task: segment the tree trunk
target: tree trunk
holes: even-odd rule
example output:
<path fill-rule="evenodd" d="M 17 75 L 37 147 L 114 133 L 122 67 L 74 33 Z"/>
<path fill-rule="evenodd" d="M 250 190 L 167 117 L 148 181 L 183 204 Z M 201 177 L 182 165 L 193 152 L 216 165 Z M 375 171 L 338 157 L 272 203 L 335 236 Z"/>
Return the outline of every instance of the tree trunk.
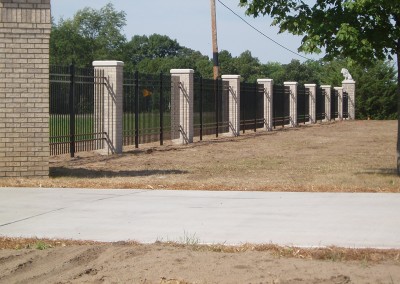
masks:
<path fill-rule="evenodd" d="M 400 39 L 397 44 L 397 79 L 398 77 L 397 84 L 397 89 L 398 107 L 398 129 L 397 148 L 397 175 L 400 176 Z"/>

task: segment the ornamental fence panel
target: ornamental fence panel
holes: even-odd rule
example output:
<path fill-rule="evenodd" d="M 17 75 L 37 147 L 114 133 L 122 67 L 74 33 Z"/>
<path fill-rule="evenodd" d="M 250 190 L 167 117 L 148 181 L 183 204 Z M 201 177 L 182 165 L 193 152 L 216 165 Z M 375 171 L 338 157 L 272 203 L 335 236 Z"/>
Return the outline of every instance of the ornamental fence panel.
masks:
<path fill-rule="evenodd" d="M 103 130 L 103 119 L 104 111 L 100 104 L 103 100 L 104 94 L 104 72 L 93 68 L 78 68 L 73 65 L 67 66 L 53 66 L 50 66 L 50 98 L 49 106 L 50 118 L 49 122 L 50 126 L 50 155 L 70 154 L 73 158 L 76 152 L 87 151 L 102 149 L 103 147 L 106 134 Z"/>

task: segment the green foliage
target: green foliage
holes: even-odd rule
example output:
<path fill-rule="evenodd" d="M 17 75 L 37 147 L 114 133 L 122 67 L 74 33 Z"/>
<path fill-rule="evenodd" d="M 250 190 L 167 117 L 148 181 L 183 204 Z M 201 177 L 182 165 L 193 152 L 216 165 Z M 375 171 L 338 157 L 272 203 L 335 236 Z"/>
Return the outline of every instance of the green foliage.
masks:
<path fill-rule="evenodd" d="M 37 241 L 36 243 L 27 245 L 26 249 L 27 248 L 30 249 L 45 250 L 51 248 L 52 248 L 52 246 L 42 241 Z"/>
<path fill-rule="evenodd" d="M 112 4 L 108 4 L 99 10 L 88 8 L 78 11 L 72 19 L 65 20 L 61 19 L 57 24 L 53 23 L 50 42 L 50 63 L 53 64 L 65 65 L 74 62 L 78 65 L 83 66 L 90 66 L 93 60 L 122 59 L 122 50 L 126 42 L 126 38 L 122 33 L 122 28 L 126 25 L 125 12 L 116 12 Z"/>
<path fill-rule="evenodd" d="M 367 65 L 358 64 L 351 60 L 347 59 L 338 59 L 328 62 L 323 62 L 320 73 L 320 79 L 322 84 L 329 84 L 333 86 L 341 86 L 343 77 L 340 73 L 341 67 L 346 67 L 357 82 L 356 99 L 356 119 L 395 119 L 397 111 L 396 80 L 396 71 L 393 65 L 385 61 L 377 60 Z"/>
<path fill-rule="evenodd" d="M 384 61 L 375 59 L 390 56 L 396 52 L 393 42 L 399 42 L 400 30 L 396 16 L 399 11 L 397 1 L 381 0 L 357 0 L 353 1 L 317 0 L 313 7 L 296 0 L 241 0 L 241 4 L 247 6 L 249 14 L 256 16 L 263 14 L 269 14 L 274 17 L 274 23 L 280 26 L 281 31 L 287 31 L 304 36 L 300 50 L 314 52 L 324 47 L 330 60 L 312 61 L 301 62 L 293 59 L 289 64 L 270 62 L 264 64 L 249 51 L 245 51 L 238 56 L 233 56 L 228 50 L 222 50 L 219 54 L 221 74 L 240 74 L 243 82 L 254 82 L 260 78 L 273 78 L 276 85 L 287 81 L 296 81 L 302 84 L 307 83 L 328 84 L 334 86 L 341 86 L 343 78 L 339 70 L 344 67 L 348 69 L 357 83 L 356 110 L 356 118 L 387 119 L 396 117 L 396 84 L 395 80 L 396 68 Z M 162 72 L 169 75 L 170 69 L 189 68 L 205 78 L 213 78 L 213 64 L 209 57 L 203 55 L 199 52 L 182 46 L 175 40 L 163 35 L 135 35 L 128 42 L 122 32 L 126 20 L 124 12 L 116 11 L 111 3 L 98 10 L 87 8 L 77 12 L 73 19 L 61 20 L 53 25 L 50 44 L 50 63 L 64 65 L 74 62 L 81 66 L 90 66 L 93 60 L 111 59 L 125 61 L 125 70 L 152 74 Z M 361 27 L 354 19 L 367 25 Z M 377 11 L 377 6 L 380 2 L 382 11 Z M 358 60 L 349 60 L 350 56 Z M 387 11 L 388 7 L 394 11 Z M 369 16 L 373 12 L 377 15 Z M 379 45 L 374 41 L 380 41 Z"/>
<path fill-rule="evenodd" d="M 324 47 L 328 58 L 333 58 L 337 56 L 343 56 L 355 58 L 359 61 L 370 62 L 373 58 L 384 59 L 399 53 L 400 47 L 399 41 L 400 37 L 400 1 L 390 0 L 317 0 L 310 5 L 303 1 L 291 0 L 240 0 L 240 5 L 247 7 L 247 13 L 256 17 L 260 15 L 269 15 L 274 19 L 273 24 L 278 25 L 281 32 L 287 31 L 293 34 L 303 36 L 302 43 L 299 49 L 306 52 L 320 52 Z"/>

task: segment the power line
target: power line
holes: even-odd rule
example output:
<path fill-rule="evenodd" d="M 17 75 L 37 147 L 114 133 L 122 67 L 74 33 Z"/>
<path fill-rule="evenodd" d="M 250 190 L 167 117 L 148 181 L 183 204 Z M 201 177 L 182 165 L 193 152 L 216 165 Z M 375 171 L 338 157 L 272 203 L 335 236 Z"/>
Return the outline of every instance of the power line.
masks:
<path fill-rule="evenodd" d="M 227 9 L 230 11 L 245 23 L 257 32 L 271 41 L 277 45 L 290 52 L 298 56 L 308 60 L 313 60 L 300 54 L 288 48 L 271 38 L 255 27 L 247 21 L 242 17 L 235 12 L 229 7 L 220 0 L 216 0 Z"/>

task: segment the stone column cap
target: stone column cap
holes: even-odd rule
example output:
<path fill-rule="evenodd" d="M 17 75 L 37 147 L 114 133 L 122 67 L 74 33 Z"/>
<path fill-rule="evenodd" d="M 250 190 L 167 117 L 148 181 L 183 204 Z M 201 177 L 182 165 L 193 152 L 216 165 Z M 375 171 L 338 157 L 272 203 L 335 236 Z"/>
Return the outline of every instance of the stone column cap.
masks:
<path fill-rule="evenodd" d="M 93 61 L 92 65 L 95 67 L 109 67 L 124 66 L 124 62 L 122 61 Z"/>
<path fill-rule="evenodd" d="M 342 83 L 347 84 L 353 84 L 357 83 L 353 80 L 345 80 L 343 81 L 342 82 Z"/>
<path fill-rule="evenodd" d="M 222 75 L 221 78 L 224 79 L 239 79 L 242 77 L 239 75 Z"/>
<path fill-rule="evenodd" d="M 318 85 L 314 83 L 307 83 L 309 84 L 304 84 L 305 87 L 315 87 Z"/>
<path fill-rule="evenodd" d="M 343 87 L 334 87 L 335 90 L 343 90 Z"/>
<path fill-rule="evenodd" d="M 321 88 L 331 88 L 331 85 L 321 85 Z"/>
<path fill-rule="evenodd" d="M 288 82 L 284 82 L 284 85 L 296 85 L 297 87 L 298 83 L 299 82 L 295 82 L 289 81 Z"/>
<path fill-rule="evenodd" d="M 262 79 L 257 79 L 257 82 L 260 83 L 271 83 L 275 80 L 272 79 L 264 78 Z"/>
<path fill-rule="evenodd" d="M 193 74 L 194 72 L 194 70 L 192 69 L 171 69 L 170 72 L 170 74 Z"/>

